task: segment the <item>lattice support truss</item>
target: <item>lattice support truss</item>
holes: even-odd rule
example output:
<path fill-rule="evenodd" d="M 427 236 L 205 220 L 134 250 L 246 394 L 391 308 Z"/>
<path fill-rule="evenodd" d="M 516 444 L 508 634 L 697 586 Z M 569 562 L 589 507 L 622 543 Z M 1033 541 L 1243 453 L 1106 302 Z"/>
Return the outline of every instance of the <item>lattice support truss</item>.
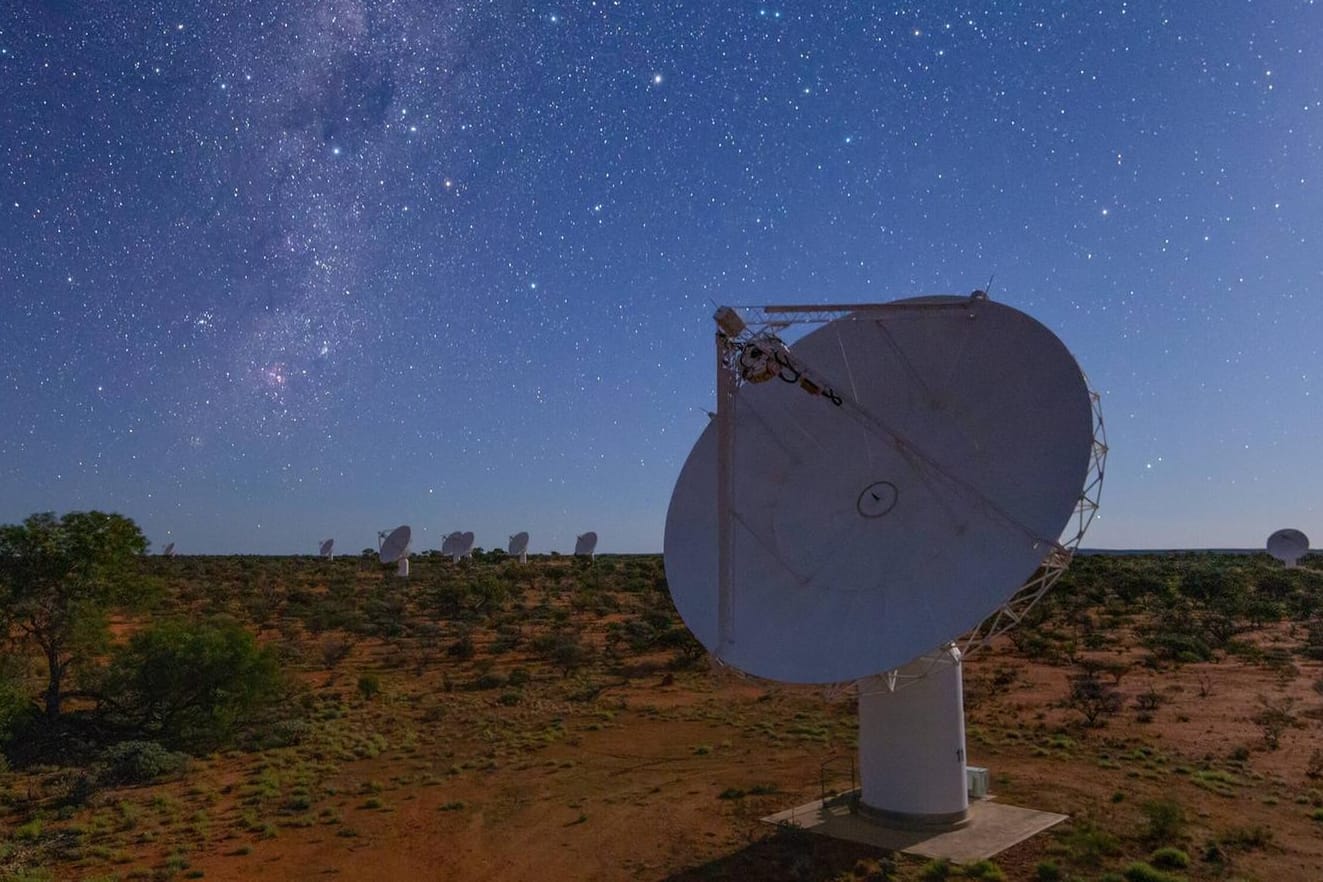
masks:
<path fill-rule="evenodd" d="M 1075 531 L 1066 541 L 1052 548 L 1035 573 L 1006 603 L 976 627 L 948 645 L 960 648 L 959 657 L 944 653 L 932 653 L 921 658 L 926 664 L 908 672 L 893 671 L 853 684 L 837 684 L 827 688 L 827 693 L 834 696 L 847 691 L 852 685 L 861 692 L 892 691 L 923 678 L 938 665 L 949 664 L 957 657 L 963 661 L 987 646 L 993 639 L 1018 626 L 1063 574 L 1071 562 L 1099 508 L 1108 450 L 1099 394 L 1089 386 L 1093 426 L 1093 435 L 1088 474 L 1071 519 Z"/>
<path fill-rule="evenodd" d="M 956 641 L 965 657 L 977 652 L 999 635 L 1018 625 L 1062 575 L 1071 562 L 1099 508 L 1108 450 L 1099 394 L 1089 387 L 1093 425 L 1093 436 L 1088 473 L 1072 517 L 1074 532 L 1067 540 L 1051 550 L 1031 579 L 1023 586 L 999 609 L 978 626 Z"/>

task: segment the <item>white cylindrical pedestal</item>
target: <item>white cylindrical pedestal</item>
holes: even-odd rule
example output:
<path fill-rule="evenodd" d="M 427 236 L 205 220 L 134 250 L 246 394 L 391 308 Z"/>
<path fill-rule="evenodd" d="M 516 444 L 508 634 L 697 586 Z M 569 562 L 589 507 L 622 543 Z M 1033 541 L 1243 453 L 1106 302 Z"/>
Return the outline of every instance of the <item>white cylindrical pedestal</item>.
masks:
<path fill-rule="evenodd" d="M 405 578 L 409 577 L 409 561 L 407 557 L 401 557 L 397 566 L 397 576 Z"/>
<path fill-rule="evenodd" d="M 859 683 L 859 763 L 861 786 L 861 811 L 901 826 L 924 827 L 958 826 L 967 819 L 968 809 L 961 663 L 959 650 L 953 647 L 916 660 L 900 669 L 895 691 L 889 690 L 884 676 Z M 906 676 L 924 675 L 912 682 L 904 682 Z"/>

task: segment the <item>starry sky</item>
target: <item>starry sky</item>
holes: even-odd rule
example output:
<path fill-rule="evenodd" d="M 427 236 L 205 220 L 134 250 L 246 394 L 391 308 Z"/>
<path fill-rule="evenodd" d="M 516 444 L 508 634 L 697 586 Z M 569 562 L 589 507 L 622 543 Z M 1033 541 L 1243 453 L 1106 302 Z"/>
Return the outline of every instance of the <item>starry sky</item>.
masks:
<path fill-rule="evenodd" d="M 876 3 L 587 0 L 558 3 L 332 0 L 186 4 L 16 0 L 0 7 L 0 523 L 37 511 L 97 508 L 133 516 L 157 548 L 175 540 L 181 553 L 313 553 L 322 537 L 348 552 L 375 545 L 377 530 L 410 522 L 420 551 L 454 530 L 473 530 L 485 548 L 527 529 L 531 551 L 572 550 L 575 533 L 597 530 L 602 552 L 659 552 L 670 489 L 715 400 L 711 313 L 717 303 L 865 302 L 978 288 L 1041 319 L 1068 344 L 1101 394 L 1111 450 L 1101 514 L 1084 543 L 1096 547 L 1260 546 L 1271 530 L 1290 525 L 1323 540 L 1323 70 L 1313 43 L 1323 31 L 1323 6 L 1307 2 Z"/>

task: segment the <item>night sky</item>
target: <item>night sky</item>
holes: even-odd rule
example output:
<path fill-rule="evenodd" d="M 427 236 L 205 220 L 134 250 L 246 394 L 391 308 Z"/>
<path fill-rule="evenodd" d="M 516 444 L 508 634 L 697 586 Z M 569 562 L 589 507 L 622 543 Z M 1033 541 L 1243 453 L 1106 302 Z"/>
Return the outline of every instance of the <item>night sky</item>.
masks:
<path fill-rule="evenodd" d="M 38 511 L 98 508 L 134 517 L 157 548 L 176 540 L 180 552 L 313 553 L 331 535 L 342 552 L 375 546 L 377 530 L 410 522 L 420 551 L 454 530 L 473 530 L 485 548 L 528 529 L 531 551 L 572 550 L 575 533 L 597 530 L 602 551 L 659 551 L 670 489 L 713 404 L 712 312 L 716 303 L 863 302 L 978 288 L 1041 319 L 1068 344 L 1101 394 L 1112 452 L 1100 515 L 1084 544 L 1096 547 L 1260 546 L 1271 530 L 1292 525 L 1323 541 L 1323 73 L 1317 50 L 1323 7 L 1303 2 L 944 4 L 637 2 L 228 2 L 182 4 L 16 0 L 0 11 L 0 522 Z"/>

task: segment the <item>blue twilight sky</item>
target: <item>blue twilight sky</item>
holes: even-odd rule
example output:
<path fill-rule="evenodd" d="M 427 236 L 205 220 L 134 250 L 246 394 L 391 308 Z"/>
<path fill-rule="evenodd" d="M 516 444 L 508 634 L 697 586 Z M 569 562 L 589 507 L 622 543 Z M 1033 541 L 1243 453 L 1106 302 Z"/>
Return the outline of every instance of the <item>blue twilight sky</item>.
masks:
<path fill-rule="evenodd" d="M 597 529 L 603 551 L 659 551 L 670 488 L 713 400 L 712 304 L 871 301 L 992 286 L 992 296 L 1032 313 L 1063 337 L 1101 392 L 1112 455 L 1092 546 L 1255 546 L 1281 525 L 1323 534 L 1323 70 L 1316 47 L 1323 7 L 1309 2 L 876 3 L 850 2 L 291 2 L 139 3 L 16 0 L 0 9 L 0 522 L 41 510 L 100 508 L 133 516 L 154 543 L 190 552 L 310 553 L 328 535 L 346 552 L 374 544 L 378 529 L 411 522 L 418 551 L 466 528 L 487 548 L 528 529 L 533 551 L 571 550 L 576 532 Z"/>

